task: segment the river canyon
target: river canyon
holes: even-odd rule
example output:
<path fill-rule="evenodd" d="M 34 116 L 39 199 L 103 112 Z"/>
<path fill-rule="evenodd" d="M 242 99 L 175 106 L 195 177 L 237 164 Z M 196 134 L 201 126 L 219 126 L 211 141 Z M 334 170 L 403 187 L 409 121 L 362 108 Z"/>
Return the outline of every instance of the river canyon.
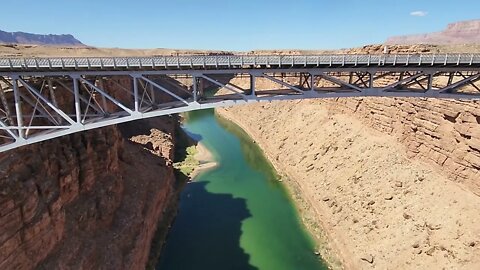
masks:
<path fill-rule="evenodd" d="M 184 184 L 175 177 L 173 166 L 176 133 L 180 122 L 176 115 L 81 133 L 26 147 L 0 155 L 0 269 L 144 269 L 146 265 L 160 269 L 180 269 L 174 267 L 213 269 L 220 265 L 238 269 L 296 269 L 326 269 L 321 257 L 334 269 L 426 269 L 441 265 L 449 269 L 480 269 L 480 232 L 477 225 L 480 214 L 480 106 L 478 102 L 398 98 L 346 98 L 338 99 L 263 103 L 217 110 L 220 118 L 211 111 L 196 112 L 186 116 L 184 130 L 209 149 L 219 165 L 198 175 L 180 192 Z M 451 51 L 459 48 L 424 45 L 390 47 L 392 53 L 434 53 Z M 153 238 L 162 246 L 168 226 L 172 226 L 160 260 L 156 265 L 155 256 L 149 257 Z M 382 53 L 382 45 L 340 51 L 348 53 Z M 249 83 L 241 78 L 230 78 L 236 85 L 247 87 Z M 229 254 L 224 257 L 208 257 L 209 252 Z M 272 87 L 266 81 L 258 80 L 258 87 Z M 86 55 L 91 49 L 81 48 Z M 466 46 L 465 51 L 478 49 Z"/>

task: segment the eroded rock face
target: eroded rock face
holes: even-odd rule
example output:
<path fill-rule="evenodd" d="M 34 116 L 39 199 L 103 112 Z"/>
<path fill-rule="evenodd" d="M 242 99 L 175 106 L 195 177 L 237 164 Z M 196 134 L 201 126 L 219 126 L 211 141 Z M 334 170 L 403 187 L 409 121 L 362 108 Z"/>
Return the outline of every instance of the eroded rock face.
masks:
<path fill-rule="evenodd" d="M 149 256 L 151 242 L 159 223 L 171 221 L 167 211 L 176 204 L 179 187 L 176 183 L 172 167 L 174 135 L 177 118 L 165 117 L 139 122 L 123 124 L 120 128 L 111 127 L 75 134 L 9 151 L 0 155 L 0 269 L 144 269 Z M 154 149 L 149 149 L 148 145 L 154 145 Z"/>
<path fill-rule="evenodd" d="M 0 197 L 2 213 L 0 220 L 2 227 L 0 231 L 1 238 L 0 269 L 31 269 L 48 256 L 59 243 L 63 239 L 67 237 L 66 232 L 68 224 L 79 226 L 84 230 L 109 226 L 112 222 L 113 212 L 120 203 L 122 189 L 119 165 L 119 158 L 121 154 L 121 138 L 115 129 L 106 129 L 101 131 L 75 135 L 38 145 L 23 148 L 13 152 L 9 152 L 2 155 L 0 189 L 2 193 Z M 77 220 L 65 220 L 72 214 L 70 206 L 81 206 L 75 201 L 93 199 L 90 203 L 86 203 L 76 213 Z M 108 193 L 110 197 L 103 197 Z"/>
<path fill-rule="evenodd" d="M 473 20 L 467 21 L 453 23 L 448 25 L 444 31 L 432 33 L 413 35 L 397 36 L 389 38 L 386 42 L 386 44 L 469 44 L 480 43 L 480 20 Z"/>
<path fill-rule="evenodd" d="M 243 127 L 262 148 L 279 171 L 287 176 L 284 181 L 302 194 L 315 211 L 314 216 L 306 216 L 307 223 L 316 220 L 327 234 L 335 252 L 340 256 L 346 269 L 426 269 L 442 267 L 457 269 L 476 269 L 480 267 L 479 228 L 474 217 L 480 216 L 480 169 L 478 165 L 480 154 L 480 102 L 410 98 L 340 98 L 330 99 L 263 103 L 218 110 L 220 114 L 232 119 Z M 389 46 L 390 53 L 441 52 L 438 46 Z M 346 50 L 347 53 L 378 53 L 383 47 L 378 45 Z M 275 87 L 270 81 L 257 78 L 256 89 L 271 89 Z M 232 83 L 241 87 L 248 87 L 248 81 L 236 77 Z"/>
<path fill-rule="evenodd" d="M 396 99 L 382 98 L 361 98 L 355 99 L 351 98 L 325 102 L 332 112 L 347 113 L 359 118 L 365 123 L 378 130 L 397 137 L 407 148 L 409 157 L 413 157 L 430 162 L 449 176 L 450 179 L 466 185 L 474 193 L 480 195 L 480 138 L 480 104 L 476 102 L 445 100 L 433 100 L 400 98 Z"/>
<path fill-rule="evenodd" d="M 160 149 L 156 152 L 146 150 L 142 145 L 124 140 L 121 133 L 114 127 L 77 134 L 8 152 L 0 158 L 0 269 L 31 269 L 41 267 L 48 269 L 143 269 L 148 258 L 151 241 L 159 222 L 167 208 L 175 204 L 177 197 L 177 191 L 171 163 L 173 145 L 172 139 L 174 119 L 159 119 L 154 122 L 145 122 L 141 124 L 152 128 L 143 136 L 149 142 L 154 142 Z M 123 126 L 125 130 L 137 128 L 130 126 Z"/>
<path fill-rule="evenodd" d="M 470 116 L 469 107 L 463 106 L 455 107 L 459 114 L 456 124 L 443 119 L 442 105 L 451 104 L 414 100 L 385 100 L 378 98 L 359 101 L 352 99 L 333 101 L 308 100 L 249 105 L 220 110 L 221 114 L 233 119 L 249 132 L 270 158 L 278 170 L 286 176 L 283 181 L 301 191 L 303 197 L 315 210 L 316 216 L 306 217 L 307 223 L 316 220 L 327 234 L 335 252 L 342 258 L 346 269 L 428 269 L 442 267 L 457 269 L 477 269 L 480 265 L 480 250 L 476 244 L 480 231 L 474 217 L 480 215 L 480 197 L 473 192 L 478 192 L 478 168 L 459 156 L 474 154 L 465 144 L 469 139 L 455 141 L 454 126 L 473 126 L 478 130 L 479 124 L 460 121 Z M 402 106 L 416 109 L 411 115 L 401 110 Z M 453 166 L 446 165 L 449 159 L 458 161 Z M 419 142 L 411 151 L 409 143 Z"/>

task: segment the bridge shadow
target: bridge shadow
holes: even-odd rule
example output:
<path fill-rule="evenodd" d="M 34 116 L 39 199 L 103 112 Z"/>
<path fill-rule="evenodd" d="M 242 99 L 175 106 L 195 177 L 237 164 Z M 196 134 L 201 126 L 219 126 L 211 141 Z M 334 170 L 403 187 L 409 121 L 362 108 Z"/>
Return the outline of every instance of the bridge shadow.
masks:
<path fill-rule="evenodd" d="M 255 270 L 258 269 L 249 264 L 249 255 L 244 252 L 240 246 L 241 227 L 242 221 L 251 216 L 244 199 L 234 198 L 230 195 L 209 193 L 206 189 L 207 182 L 194 182 L 186 186 L 181 196 L 179 212 L 169 234 L 168 238 L 156 269 L 161 270 L 196 269 L 200 270 L 207 269 Z"/>

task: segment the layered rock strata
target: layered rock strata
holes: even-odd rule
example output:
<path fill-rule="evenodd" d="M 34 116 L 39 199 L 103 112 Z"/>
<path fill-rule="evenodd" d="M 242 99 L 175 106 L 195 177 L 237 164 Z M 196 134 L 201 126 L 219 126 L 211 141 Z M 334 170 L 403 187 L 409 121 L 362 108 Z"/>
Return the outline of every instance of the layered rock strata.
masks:
<path fill-rule="evenodd" d="M 429 269 L 441 266 L 452 269 L 475 269 L 480 267 L 480 231 L 475 217 L 480 217 L 480 170 L 479 163 L 480 151 L 480 103 L 471 101 L 401 98 L 342 98 L 334 99 L 294 101 L 242 106 L 219 110 L 220 114 L 238 123 L 259 143 L 279 171 L 284 174 L 284 182 L 290 186 L 292 191 L 309 202 L 309 207 L 313 208 L 314 216 L 304 216 L 304 220 L 315 235 L 320 234 L 316 229 L 320 223 L 331 244 L 346 269 Z M 414 53 L 420 50 L 425 53 L 441 52 L 437 46 L 394 46 L 392 53 L 405 52 Z M 383 47 L 376 45 L 345 51 L 349 53 L 376 53 Z M 263 78 L 257 78 L 256 89 L 273 89 L 278 86 Z M 247 89 L 250 81 L 236 77 L 231 83 Z M 300 208 L 305 213 L 311 212 Z"/>
<path fill-rule="evenodd" d="M 457 44 L 473 44 L 480 43 L 480 20 L 471 20 L 469 21 L 463 21 L 449 24 L 446 29 L 440 32 L 412 35 L 397 36 L 387 39 L 386 44 Z"/>
<path fill-rule="evenodd" d="M 173 217 L 171 210 L 175 209 L 180 185 L 176 182 L 173 169 L 175 127 L 179 123 L 175 117 L 164 117 L 121 125 L 120 129 L 114 126 L 75 134 L 9 151 L 0 155 L 0 269 L 144 269 L 149 257 L 151 243 L 159 224 L 165 229 Z M 115 96 L 126 101 L 110 82 L 104 86 Z M 117 77 L 117 83 L 129 85 L 129 81 Z M 58 103 L 68 103 L 67 98 L 58 98 Z M 160 238 L 167 232 L 156 232 Z"/>
<path fill-rule="evenodd" d="M 131 129 L 135 130 L 130 140 L 126 141 L 115 127 L 77 134 L 23 148 L 17 151 L 4 154 L 1 159 L 0 198 L 0 269 L 144 269 L 149 253 L 151 242 L 159 221 L 164 219 L 164 213 L 176 203 L 178 190 L 171 165 L 173 128 L 175 124 L 173 118 L 152 123 L 143 123 L 143 127 L 152 127 L 145 132 L 138 134 L 138 127 L 124 126 L 123 131 L 132 134 Z"/>
<path fill-rule="evenodd" d="M 356 115 L 346 109 L 343 113 L 341 103 L 330 104 L 320 101 L 299 101 L 241 106 L 219 111 L 221 114 L 240 124 L 261 146 L 279 171 L 285 175 L 284 180 L 294 191 L 297 187 L 302 197 L 309 202 L 317 216 L 303 220 L 314 229 L 318 223 L 327 235 L 331 246 L 339 256 L 345 269 L 428 269 L 440 266 L 452 269 L 475 269 L 480 267 L 480 231 L 475 218 L 480 216 L 480 197 L 475 194 L 476 187 L 468 184 L 478 182 L 478 177 L 458 184 L 463 178 L 451 178 L 459 171 L 445 162 L 438 164 L 438 139 L 430 137 L 421 113 L 400 130 L 405 131 L 402 135 L 411 138 L 401 140 L 396 131 L 388 134 L 371 127 L 369 123 L 374 116 L 362 119 L 364 115 L 360 112 Z M 385 120 L 398 115 L 380 116 L 373 122 L 384 130 L 385 126 L 391 127 L 391 123 Z M 408 142 L 417 139 L 418 152 L 413 158 Z M 417 129 L 409 132 L 416 135 L 406 136 L 408 128 Z M 337 105 L 339 109 L 329 110 L 329 105 Z M 479 172 L 471 167 L 473 175 Z M 381 99 L 375 102 L 386 104 Z M 444 148 L 456 147 L 447 144 Z M 472 166 L 465 160 L 466 167 Z"/>
<path fill-rule="evenodd" d="M 136 131 L 129 141 L 124 141 L 120 132 L 115 128 L 109 128 L 73 135 L 31 146 L 3 155 L 1 159 L 0 202 L 0 269 L 144 269 L 149 253 L 151 242 L 159 221 L 164 219 L 164 213 L 176 203 L 178 190 L 171 165 L 173 144 L 172 139 L 174 123 L 173 118 L 142 125 L 152 128 L 142 134 Z M 132 135 L 131 129 L 138 130 L 138 126 L 124 126 L 123 129 Z"/>

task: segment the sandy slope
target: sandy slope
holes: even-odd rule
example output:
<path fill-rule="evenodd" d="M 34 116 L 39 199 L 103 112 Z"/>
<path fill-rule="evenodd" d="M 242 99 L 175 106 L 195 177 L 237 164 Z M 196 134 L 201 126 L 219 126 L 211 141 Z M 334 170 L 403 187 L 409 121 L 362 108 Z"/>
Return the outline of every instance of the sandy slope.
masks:
<path fill-rule="evenodd" d="M 341 114 L 331 115 L 316 101 L 301 101 L 241 106 L 219 111 L 224 115 L 238 123 L 251 134 L 266 152 L 279 170 L 298 183 L 304 196 L 309 199 L 317 214 L 318 218 L 347 269 L 442 269 L 480 269 L 480 227 L 478 223 L 480 216 L 480 197 L 463 189 L 440 174 L 432 171 L 428 165 L 407 158 L 405 149 L 394 138 L 372 130 L 350 116 Z"/>

